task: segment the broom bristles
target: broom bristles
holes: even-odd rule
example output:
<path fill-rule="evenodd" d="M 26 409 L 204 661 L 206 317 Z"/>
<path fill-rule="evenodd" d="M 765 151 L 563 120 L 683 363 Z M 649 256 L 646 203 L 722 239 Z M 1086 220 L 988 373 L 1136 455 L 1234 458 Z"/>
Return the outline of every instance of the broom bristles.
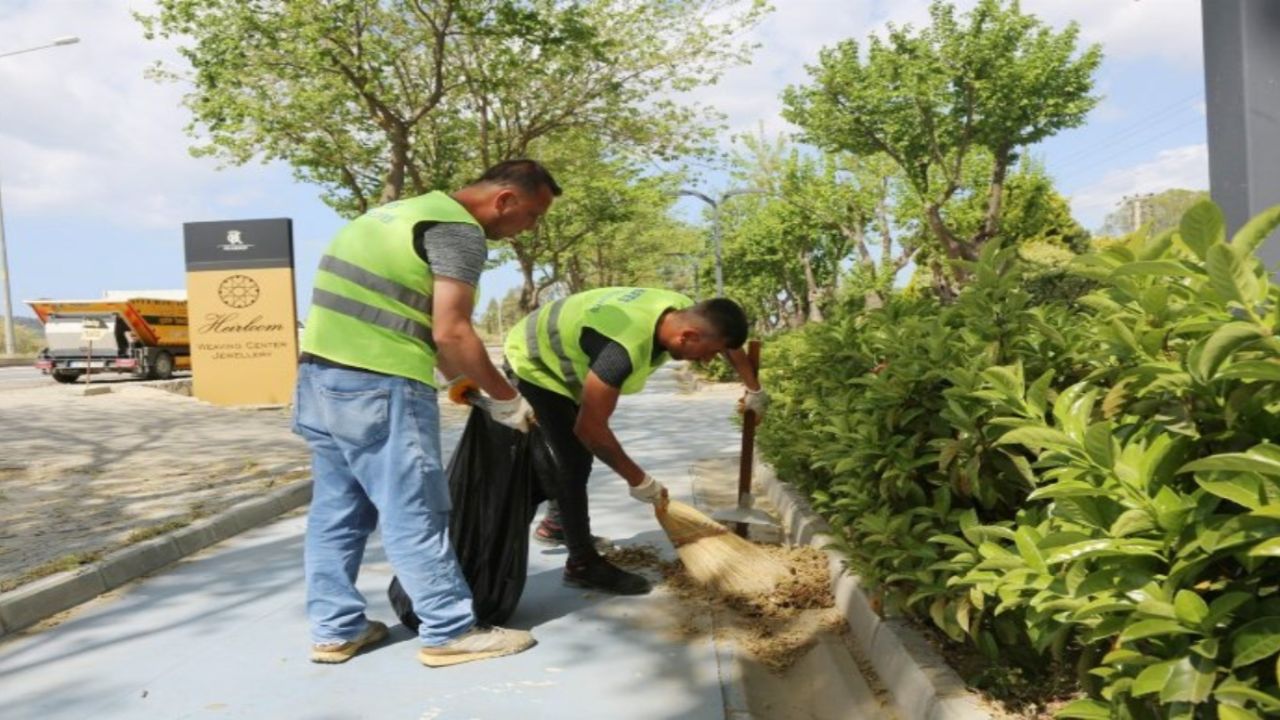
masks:
<path fill-rule="evenodd" d="M 789 572 L 787 566 L 758 546 L 740 537 L 692 506 L 676 501 L 669 501 L 665 509 L 656 512 L 659 522 L 668 535 L 688 573 L 696 582 L 721 594 L 744 596 L 756 596 L 769 593 Z"/>

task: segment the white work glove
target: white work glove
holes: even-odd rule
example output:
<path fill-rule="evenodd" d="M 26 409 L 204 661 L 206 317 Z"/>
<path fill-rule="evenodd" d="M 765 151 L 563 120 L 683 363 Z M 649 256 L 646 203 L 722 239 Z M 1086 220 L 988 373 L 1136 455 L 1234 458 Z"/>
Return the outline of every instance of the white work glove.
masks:
<path fill-rule="evenodd" d="M 762 387 L 758 390 L 754 390 L 746 389 L 744 396 L 740 399 L 739 412 L 754 411 L 758 423 L 764 416 L 770 403 L 770 397 L 767 391 Z"/>
<path fill-rule="evenodd" d="M 489 414 L 496 422 L 525 433 L 529 431 L 535 419 L 534 411 L 525 398 L 518 393 L 513 398 L 506 400 L 488 398 L 487 403 Z"/>
<path fill-rule="evenodd" d="M 629 487 L 629 493 L 634 499 L 661 507 L 667 503 L 667 492 L 663 485 L 650 475 L 646 474 L 642 482 L 637 485 Z"/>

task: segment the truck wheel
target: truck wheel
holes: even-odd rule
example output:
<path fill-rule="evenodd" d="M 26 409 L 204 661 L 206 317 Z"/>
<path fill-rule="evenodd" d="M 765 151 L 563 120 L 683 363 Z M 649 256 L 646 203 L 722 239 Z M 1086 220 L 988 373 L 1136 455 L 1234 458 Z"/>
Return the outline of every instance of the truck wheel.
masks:
<path fill-rule="evenodd" d="M 76 382 L 82 373 L 78 371 L 56 370 L 52 370 L 52 377 L 57 383 L 68 384 Z"/>
<path fill-rule="evenodd" d="M 174 367 L 174 360 L 171 354 L 165 350 L 157 353 L 154 359 L 151 374 L 152 379 L 168 380 L 173 377 Z"/>

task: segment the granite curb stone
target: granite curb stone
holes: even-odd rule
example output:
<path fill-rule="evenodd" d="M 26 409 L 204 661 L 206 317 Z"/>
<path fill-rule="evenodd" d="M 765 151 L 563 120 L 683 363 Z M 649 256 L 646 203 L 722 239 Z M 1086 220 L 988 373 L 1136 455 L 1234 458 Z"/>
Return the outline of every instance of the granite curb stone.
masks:
<path fill-rule="evenodd" d="M 160 536 L 131 546 L 111 554 L 99 565 L 99 572 L 103 578 L 107 591 L 116 588 L 135 578 L 176 561 L 184 555 L 171 536 Z"/>
<path fill-rule="evenodd" d="M 831 538 L 830 527 L 809 508 L 807 501 L 777 477 L 771 466 L 758 462 L 756 477 L 780 515 L 792 545 L 812 545 L 827 553 L 833 579 L 832 587 L 836 605 L 846 617 L 853 639 L 887 688 L 902 720 L 991 720 L 992 715 L 983 708 L 979 699 L 918 632 L 901 620 L 881 618 L 873 609 L 872 601 L 863 590 L 860 579 L 846 570 L 843 559 L 836 551 L 823 548 Z"/>
<path fill-rule="evenodd" d="M 97 564 L 74 571 L 64 573 L 35 581 L 3 595 L 0 601 L 0 614 L 7 633 L 27 627 L 47 617 L 89 600 L 106 591 L 106 586 Z"/>
<path fill-rule="evenodd" d="M 62 573 L 38 580 L 0 595 L 0 637 L 10 634 L 96 597 L 131 580 L 157 570 L 201 549 L 268 522 L 278 516 L 308 503 L 311 497 L 312 481 L 307 479 L 275 490 L 265 496 L 236 504 L 221 512 L 163 536 L 132 545 L 111 553 L 98 562 L 72 572 Z M 293 464 L 268 470 L 272 474 L 306 467 Z"/>
<path fill-rule="evenodd" d="M 726 720 L 754 720 L 749 706 L 744 681 L 745 674 L 740 663 L 737 649 L 731 640 L 720 638 L 714 615 L 711 619 L 712 625 L 712 639 L 716 657 Z"/>

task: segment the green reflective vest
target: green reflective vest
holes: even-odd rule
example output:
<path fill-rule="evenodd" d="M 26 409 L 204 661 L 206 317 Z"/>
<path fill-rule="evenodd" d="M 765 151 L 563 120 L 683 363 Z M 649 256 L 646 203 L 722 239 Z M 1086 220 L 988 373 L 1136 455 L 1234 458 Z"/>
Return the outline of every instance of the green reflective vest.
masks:
<path fill-rule="evenodd" d="M 428 223 L 443 222 L 478 224 L 465 208 L 443 192 L 433 193 L 393 202 L 367 212 L 343 228 L 327 248 L 315 279 L 312 301 L 302 341 L 302 351 L 342 364 L 412 379 L 434 386 L 435 350 L 431 327 L 433 276 L 430 267 L 415 253 L 413 240 Z"/>
<path fill-rule="evenodd" d="M 576 294 L 541 307 L 518 322 L 507 335 L 504 346 L 505 355 L 515 374 L 522 379 L 580 402 L 584 383 L 589 370 L 589 358 L 580 347 L 583 328 L 591 328 L 623 346 L 630 356 L 632 371 L 619 390 L 623 394 L 635 393 L 642 389 L 648 377 L 670 357 L 664 351 L 656 360 L 653 356 L 656 325 L 667 309 L 683 309 L 693 305 L 693 300 L 679 293 L 659 289 L 616 287 L 598 289 Z"/>

